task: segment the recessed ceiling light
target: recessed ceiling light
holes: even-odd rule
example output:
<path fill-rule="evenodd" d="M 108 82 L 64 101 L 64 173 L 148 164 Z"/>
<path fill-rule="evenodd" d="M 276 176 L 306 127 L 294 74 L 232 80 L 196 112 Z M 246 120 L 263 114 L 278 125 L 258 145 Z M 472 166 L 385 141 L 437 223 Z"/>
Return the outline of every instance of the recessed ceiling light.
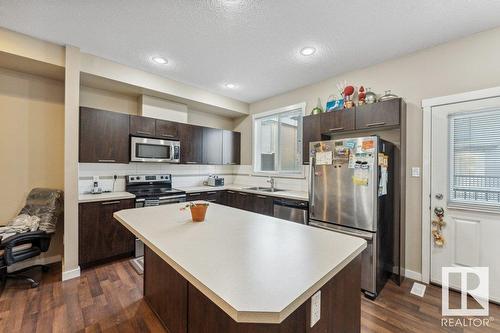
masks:
<path fill-rule="evenodd" d="M 317 50 L 313 47 L 306 47 L 302 49 L 301 48 L 301 52 L 300 50 L 301 55 L 305 56 L 309 56 L 313 55 L 316 51 Z"/>
<path fill-rule="evenodd" d="M 160 64 L 167 64 L 168 62 L 169 61 L 164 58 L 160 57 L 153 57 L 152 60 L 157 63 Z"/>
<path fill-rule="evenodd" d="M 237 85 L 230 83 L 225 84 L 226 87 L 230 89 L 234 89 L 236 86 Z"/>

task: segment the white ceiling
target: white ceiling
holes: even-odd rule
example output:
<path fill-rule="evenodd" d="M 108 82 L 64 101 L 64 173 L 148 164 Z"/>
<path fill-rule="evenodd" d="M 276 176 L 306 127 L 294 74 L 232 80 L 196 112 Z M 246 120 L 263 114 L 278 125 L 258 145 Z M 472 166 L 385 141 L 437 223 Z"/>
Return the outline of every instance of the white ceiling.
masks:
<path fill-rule="evenodd" d="M 252 102 L 319 81 L 343 72 L 366 66 L 500 25 L 500 1 L 488 0 L 216 0 L 46 0 L 0 0 L 0 26 L 46 40 L 80 47 L 82 51 L 244 101 Z M 314 46 L 318 50 L 313 56 L 304 57 L 298 54 L 304 46 Z M 169 59 L 169 65 L 159 65 L 151 62 L 151 57 L 159 55 Z M 226 82 L 236 84 L 235 90 L 225 87 Z"/>

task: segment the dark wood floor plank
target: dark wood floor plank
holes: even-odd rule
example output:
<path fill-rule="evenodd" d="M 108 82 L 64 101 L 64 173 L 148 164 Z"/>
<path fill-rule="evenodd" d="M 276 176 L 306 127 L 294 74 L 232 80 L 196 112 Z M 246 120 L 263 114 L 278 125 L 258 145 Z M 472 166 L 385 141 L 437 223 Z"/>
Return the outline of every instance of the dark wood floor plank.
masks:
<path fill-rule="evenodd" d="M 20 281 L 8 281 L 0 297 L 0 332 L 38 332 L 42 333 L 53 332 L 90 332 L 121 333 L 135 332 L 156 333 L 167 333 L 156 316 L 151 310 L 143 298 L 143 277 L 138 275 L 127 260 L 123 260 L 82 271 L 82 277 L 64 282 L 60 282 L 61 270 L 60 265 L 52 265 L 51 271 L 42 275 L 39 271 L 33 274 L 38 279 L 42 276 L 41 285 L 36 289 L 30 289 L 28 285 Z M 398 333 L 402 332 L 419 333 L 463 333 L 489 333 L 500 332 L 500 306 L 491 304 L 490 309 L 490 316 L 494 318 L 489 327 L 473 328 L 441 327 L 441 289 L 437 286 L 429 285 L 424 299 L 408 293 L 414 281 L 406 280 L 401 287 L 389 281 L 375 302 L 362 297 L 361 308 L 361 333 Z M 453 292 L 450 296 L 453 305 L 460 301 L 459 295 Z"/>

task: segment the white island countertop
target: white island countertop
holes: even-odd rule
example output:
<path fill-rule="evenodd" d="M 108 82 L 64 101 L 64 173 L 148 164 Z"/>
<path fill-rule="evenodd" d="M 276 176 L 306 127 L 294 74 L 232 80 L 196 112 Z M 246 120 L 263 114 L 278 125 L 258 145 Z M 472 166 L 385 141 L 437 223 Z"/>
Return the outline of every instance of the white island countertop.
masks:
<path fill-rule="evenodd" d="M 280 323 L 366 248 L 366 240 L 346 235 L 212 203 L 208 209 L 205 222 L 197 223 L 191 222 L 190 211 L 179 211 L 185 205 L 181 203 L 153 207 L 130 209 L 114 213 L 114 217 L 124 225 L 158 255 L 193 285 L 237 322 L 268 323 Z"/>

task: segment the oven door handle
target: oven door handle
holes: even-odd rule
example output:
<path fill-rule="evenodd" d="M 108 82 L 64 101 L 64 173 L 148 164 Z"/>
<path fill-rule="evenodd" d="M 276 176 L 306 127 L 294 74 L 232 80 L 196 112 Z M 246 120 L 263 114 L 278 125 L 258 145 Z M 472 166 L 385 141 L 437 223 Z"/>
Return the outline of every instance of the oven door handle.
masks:
<path fill-rule="evenodd" d="M 180 195 L 170 196 L 160 197 L 159 196 L 159 200 L 171 199 L 186 198 L 186 195 L 184 194 Z"/>

